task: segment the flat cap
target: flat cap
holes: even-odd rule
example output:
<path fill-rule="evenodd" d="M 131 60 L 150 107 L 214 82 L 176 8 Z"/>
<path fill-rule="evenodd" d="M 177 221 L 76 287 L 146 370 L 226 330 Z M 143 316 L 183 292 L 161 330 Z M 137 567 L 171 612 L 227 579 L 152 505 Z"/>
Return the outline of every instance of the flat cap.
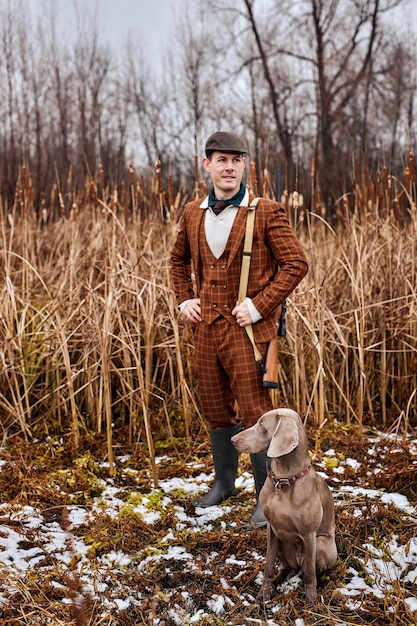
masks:
<path fill-rule="evenodd" d="M 212 152 L 217 151 L 231 153 L 238 153 L 243 154 L 247 152 L 247 150 L 243 142 L 237 135 L 229 132 L 218 131 L 214 133 L 207 139 L 205 147 L 206 156 Z"/>

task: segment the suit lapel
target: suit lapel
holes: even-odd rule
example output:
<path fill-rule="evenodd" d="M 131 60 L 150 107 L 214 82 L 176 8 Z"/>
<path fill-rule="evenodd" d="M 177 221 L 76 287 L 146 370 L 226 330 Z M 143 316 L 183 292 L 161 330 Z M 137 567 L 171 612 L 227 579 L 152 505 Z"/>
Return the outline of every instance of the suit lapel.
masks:
<path fill-rule="evenodd" d="M 240 247 L 244 239 L 246 227 L 247 207 L 241 206 L 238 211 L 234 221 L 230 235 L 230 251 L 228 261 L 228 267 L 230 266 Z"/>
<path fill-rule="evenodd" d="M 198 205 L 195 212 L 195 218 L 190 224 L 190 235 L 189 239 L 190 241 L 191 257 L 195 265 L 194 270 L 197 276 L 199 276 L 200 268 L 199 240 L 199 235 L 203 220 L 206 214 L 206 210 L 201 209 Z"/>

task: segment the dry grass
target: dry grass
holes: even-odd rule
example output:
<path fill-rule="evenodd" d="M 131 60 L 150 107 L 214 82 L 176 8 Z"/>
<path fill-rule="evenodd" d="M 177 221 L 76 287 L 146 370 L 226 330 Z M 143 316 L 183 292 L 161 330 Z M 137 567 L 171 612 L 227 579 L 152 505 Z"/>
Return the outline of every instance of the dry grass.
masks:
<path fill-rule="evenodd" d="M 0 212 L 1 301 L 0 334 L 1 341 L 0 406 L 3 441 L 22 432 L 27 439 L 46 433 L 64 433 L 73 452 L 78 449 L 80 433 L 106 433 L 109 468 L 112 473 L 112 430 L 125 428 L 129 443 L 145 438 L 153 462 L 153 437 L 193 436 L 191 431 L 204 427 L 199 411 L 190 357 L 192 349 L 189 333 L 177 315 L 169 279 L 169 253 L 176 231 L 179 212 L 189 196 L 180 191 L 174 200 L 171 180 L 167 199 L 163 190 L 159 163 L 155 179 L 149 178 L 147 194 L 143 178 L 137 185 L 130 167 L 130 193 L 102 190 L 100 198 L 94 183 L 83 194 L 71 196 L 69 205 L 57 194 L 62 215 L 58 221 L 49 221 L 46 210 L 37 215 L 27 176 L 10 213 Z M 353 207 L 343 199 L 339 224 L 334 228 L 314 212 L 296 213 L 294 227 L 309 253 L 310 273 L 288 300 L 287 340 L 280 339 L 280 390 L 274 401 L 292 406 L 321 425 L 330 414 L 347 423 L 390 425 L 398 419 L 406 431 L 416 425 L 417 347 L 416 187 L 413 160 L 409 155 L 409 167 L 397 193 L 392 192 L 392 179 L 384 186 L 365 179 L 361 186 L 356 182 Z M 268 176 L 261 186 L 268 194 Z M 405 210 L 399 214 L 399 197 Z M 156 469 L 153 465 L 153 479 L 157 481 Z"/>
<path fill-rule="evenodd" d="M 13 213 L 1 216 L 3 284 L 2 297 L 3 306 L 0 321 L 2 366 L 0 383 L 3 438 L 22 431 L 28 439 L 41 432 L 65 432 L 74 451 L 78 446 L 80 432 L 107 432 L 110 472 L 112 463 L 111 434 L 113 427 L 126 427 L 130 441 L 139 439 L 144 426 L 149 447 L 153 446 L 151 419 L 154 413 L 170 429 L 175 427 L 175 421 L 183 423 L 183 407 L 192 406 L 186 379 L 188 349 L 179 333 L 172 294 L 169 288 L 168 253 L 174 232 L 160 217 L 160 211 L 143 216 L 137 209 L 129 214 L 119 206 L 112 207 L 96 199 L 56 223 L 44 224 L 37 219 L 32 206 L 15 206 Z M 172 411 L 179 405 L 182 420 L 173 420 Z M 182 370 L 184 374 L 179 380 L 177 372 Z"/>

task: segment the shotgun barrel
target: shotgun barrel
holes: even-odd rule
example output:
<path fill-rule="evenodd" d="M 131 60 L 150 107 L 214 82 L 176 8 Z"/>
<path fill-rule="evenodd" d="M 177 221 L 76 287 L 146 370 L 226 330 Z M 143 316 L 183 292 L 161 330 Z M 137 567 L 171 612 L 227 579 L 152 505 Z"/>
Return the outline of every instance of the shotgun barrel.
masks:
<path fill-rule="evenodd" d="M 271 340 L 268 346 L 264 367 L 263 382 L 263 387 L 274 388 L 278 388 L 278 340 L 277 336 L 272 340 Z"/>

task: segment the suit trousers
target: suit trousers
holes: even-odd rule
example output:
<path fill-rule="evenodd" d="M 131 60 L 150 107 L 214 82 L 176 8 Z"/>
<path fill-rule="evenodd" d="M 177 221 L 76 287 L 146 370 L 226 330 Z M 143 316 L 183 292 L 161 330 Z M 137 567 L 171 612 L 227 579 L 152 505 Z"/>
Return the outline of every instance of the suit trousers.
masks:
<path fill-rule="evenodd" d="M 245 429 L 254 425 L 260 416 L 273 408 L 269 389 L 262 386 L 262 371 L 254 357 L 253 348 L 245 330 L 237 324 L 232 324 L 225 318 L 221 316 L 209 325 L 203 321 L 194 328 L 194 343 L 195 347 L 194 364 L 197 377 L 201 404 L 204 416 L 212 430 L 231 427 L 236 424 L 238 415 Z M 257 348 L 265 359 L 268 343 L 260 343 Z"/>

